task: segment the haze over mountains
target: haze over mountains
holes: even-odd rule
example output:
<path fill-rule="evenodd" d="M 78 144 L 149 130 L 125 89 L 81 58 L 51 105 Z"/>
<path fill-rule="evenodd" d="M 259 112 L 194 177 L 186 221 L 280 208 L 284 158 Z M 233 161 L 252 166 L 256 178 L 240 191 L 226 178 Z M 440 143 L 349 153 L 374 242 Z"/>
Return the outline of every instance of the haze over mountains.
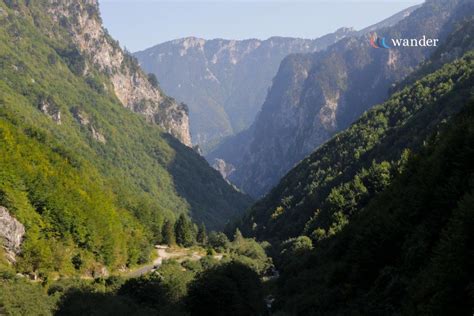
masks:
<path fill-rule="evenodd" d="M 206 153 L 227 136 L 236 134 L 246 129 L 252 124 L 264 101 L 269 88 L 281 62 L 288 55 L 294 53 L 305 53 L 319 51 L 347 36 L 364 33 L 385 26 L 392 25 L 410 14 L 417 6 L 407 9 L 377 24 L 358 32 L 350 28 L 341 28 L 334 32 L 316 39 L 308 39 L 273 37 L 266 40 L 251 39 L 247 40 L 227 40 L 221 39 L 207 40 L 190 37 L 163 43 L 134 54 L 138 59 L 141 66 L 148 72 L 153 73 L 160 79 L 160 83 L 165 91 L 190 107 L 190 126 L 193 143 L 199 145 Z"/>
<path fill-rule="evenodd" d="M 194 144 L 198 144 L 204 149 L 211 148 L 226 136 L 232 135 L 245 129 L 251 124 L 263 101 L 268 88 L 281 60 L 290 53 L 303 52 L 310 52 L 322 49 L 354 31 L 344 28 L 322 38 L 315 40 L 275 37 L 264 41 L 253 39 L 241 41 L 214 39 L 216 40 L 207 40 L 191 37 L 168 42 L 134 54 L 138 59 L 142 67 L 148 72 L 155 73 L 158 78 L 163 78 L 160 82 L 164 89 L 188 105 L 190 109 L 191 123 L 191 132 Z"/>

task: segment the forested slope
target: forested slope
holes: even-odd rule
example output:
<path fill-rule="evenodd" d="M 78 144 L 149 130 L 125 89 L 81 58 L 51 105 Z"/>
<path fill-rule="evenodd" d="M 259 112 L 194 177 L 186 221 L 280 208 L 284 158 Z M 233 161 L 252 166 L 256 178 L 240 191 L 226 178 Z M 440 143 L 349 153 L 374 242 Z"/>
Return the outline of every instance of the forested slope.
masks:
<path fill-rule="evenodd" d="M 471 101 L 462 101 L 464 109 L 433 135 L 420 153 L 412 156 L 405 165 L 404 170 L 383 192 L 374 198 L 335 237 L 316 243 L 314 249 L 307 248 L 281 266 L 282 272 L 279 289 L 279 307 L 292 315 L 463 315 L 472 313 L 474 306 L 473 288 L 474 284 L 474 236 L 472 228 L 474 224 L 474 103 L 471 97 Z"/>
<path fill-rule="evenodd" d="M 227 184 L 198 154 L 164 131 L 157 120 L 150 120 L 142 113 L 135 114 L 119 100 L 111 78 L 131 71 L 138 64 L 129 56 L 122 61 L 122 67 L 111 73 L 100 67 L 72 38 L 72 29 L 85 17 L 97 19 L 97 4 L 93 1 L 72 2 L 68 10 L 69 17 L 58 22 L 52 18 L 51 7 L 55 5 L 48 1 L 1 1 L 0 9 L 0 206 L 6 207 L 12 216 L 25 226 L 26 231 L 17 264 L 19 272 L 100 273 L 104 266 L 114 269 L 148 260 L 151 245 L 161 239 L 161 228 L 165 219 L 172 221 L 180 214 L 188 214 L 198 223 L 204 222 L 210 228 L 217 228 L 246 208 L 250 200 Z M 176 123 L 172 104 L 156 106 L 154 117 Z M 173 102 L 163 92 L 159 92 L 163 102 Z M 135 68 L 137 80 L 141 80 L 141 70 Z"/>

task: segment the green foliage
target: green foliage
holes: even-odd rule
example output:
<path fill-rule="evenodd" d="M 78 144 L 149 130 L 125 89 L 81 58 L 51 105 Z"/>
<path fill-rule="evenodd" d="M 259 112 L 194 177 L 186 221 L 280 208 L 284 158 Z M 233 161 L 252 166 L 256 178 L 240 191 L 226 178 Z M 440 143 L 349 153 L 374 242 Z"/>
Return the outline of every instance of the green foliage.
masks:
<path fill-rule="evenodd" d="M 206 228 L 204 224 L 201 224 L 198 229 L 198 234 L 197 232 L 196 240 L 199 244 L 203 245 L 207 244 L 208 240 Z"/>
<path fill-rule="evenodd" d="M 251 238 L 244 238 L 239 230 L 236 230 L 233 241 L 230 246 L 230 251 L 232 260 L 243 264 L 251 268 L 255 271 L 260 275 L 264 275 L 273 265 L 271 259 L 267 255 L 265 250 L 255 239 Z"/>
<path fill-rule="evenodd" d="M 228 237 L 224 234 L 225 233 L 212 231 L 209 235 L 208 240 L 209 245 L 216 250 L 220 251 L 224 251 L 229 248 L 230 244 Z"/>
<path fill-rule="evenodd" d="M 172 261 L 170 261 L 163 264 L 155 273 L 135 279 L 128 280 L 118 291 L 118 295 L 128 297 L 141 306 L 145 306 L 155 310 L 160 314 L 171 315 L 179 315 L 182 308 L 182 298 L 187 294 L 187 285 L 193 277 L 193 273 L 188 271 L 183 271 L 181 265 Z"/>
<path fill-rule="evenodd" d="M 190 285 L 188 296 L 186 300 L 189 309 L 190 315 L 260 315 L 264 312 L 263 288 L 256 272 L 246 266 L 236 262 L 231 262 L 205 271 L 197 276 L 195 280 Z"/>
<path fill-rule="evenodd" d="M 168 245 L 169 246 L 176 244 L 175 232 L 174 225 L 168 220 L 166 220 L 162 228 L 162 241 L 163 243 Z"/>
<path fill-rule="evenodd" d="M 83 75 L 86 68 L 86 60 L 79 50 L 75 45 L 71 44 L 69 46 L 63 49 L 59 48 L 57 49 L 57 53 L 62 59 L 73 73 L 80 76 Z M 55 58 L 48 55 L 48 62 L 55 64 Z"/>
<path fill-rule="evenodd" d="M 94 76 L 87 76 L 85 80 L 88 85 L 94 90 L 99 93 L 103 93 L 104 91 L 104 86 L 102 82 L 98 77 Z"/>
<path fill-rule="evenodd" d="M 193 225 L 191 221 L 183 214 L 181 214 L 175 224 L 175 232 L 176 240 L 177 244 L 184 247 L 188 247 L 192 246 L 195 242 L 195 234 Z"/>
<path fill-rule="evenodd" d="M 472 227 L 474 223 L 474 201 L 473 197 L 474 171 L 471 164 L 474 159 L 474 101 L 470 100 L 462 111 L 429 140 L 421 152 L 409 159 L 404 172 L 398 175 L 385 190 L 370 200 L 366 207 L 354 217 L 339 234 L 316 245 L 313 251 L 307 251 L 285 265 L 281 272 L 279 291 L 279 308 L 290 314 L 310 314 L 316 310 L 328 315 L 459 315 L 471 313 L 474 306 L 472 302 L 473 258 L 472 246 L 474 239 Z"/>
<path fill-rule="evenodd" d="M 54 296 L 48 296 L 41 287 L 21 278 L 2 279 L 0 276 L 0 314 L 5 315 L 19 316 L 22 315 L 53 315 L 54 306 L 56 299 Z"/>
<path fill-rule="evenodd" d="M 157 78 L 155 74 L 153 73 L 149 73 L 147 76 L 149 82 L 154 88 L 158 88 L 159 87 L 159 83 Z"/>

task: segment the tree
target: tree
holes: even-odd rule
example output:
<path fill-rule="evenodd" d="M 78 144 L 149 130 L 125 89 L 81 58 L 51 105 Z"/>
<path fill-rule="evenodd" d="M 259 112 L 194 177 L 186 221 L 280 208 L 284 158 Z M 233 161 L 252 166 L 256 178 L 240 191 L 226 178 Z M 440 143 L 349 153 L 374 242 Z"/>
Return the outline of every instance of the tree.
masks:
<path fill-rule="evenodd" d="M 244 238 L 240 230 L 237 228 L 234 234 L 234 238 L 233 240 L 234 244 L 238 244 L 244 241 Z"/>
<path fill-rule="evenodd" d="M 209 235 L 208 242 L 211 247 L 217 250 L 224 251 L 224 250 L 229 248 L 230 242 L 226 235 L 224 233 L 220 232 L 219 233 L 212 231 Z"/>
<path fill-rule="evenodd" d="M 240 263 L 234 262 L 225 264 L 214 267 L 199 274 L 194 281 L 190 284 L 186 301 L 190 315 L 229 315 L 234 316 L 259 315 L 263 314 L 264 308 L 264 298 L 262 285 L 257 273 L 248 267 Z"/>
<path fill-rule="evenodd" d="M 174 245 L 176 242 L 174 227 L 172 223 L 168 220 L 166 220 L 163 225 L 162 232 L 162 237 L 163 243 L 164 243 L 170 246 Z"/>
<path fill-rule="evenodd" d="M 181 214 L 177 221 L 175 225 L 175 230 L 176 242 L 181 246 L 188 247 L 193 245 L 195 240 L 195 238 L 193 232 L 193 228 L 192 224 L 188 218 L 183 214 Z"/>
<path fill-rule="evenodd" d="M 198 229 L 197 238 L 196 237 L 198 244 L 199 242 L 202 246 L 203 245 L 207 244 L 208 239 L 205 225 L 202 223 L 199 227 Z"/>
<path fill-rule="evenodd" d="M 158 80 L 155 74 L 153 73 L 149 73 L 148 76 L 148 80 L 151 85 L 155 88 L 158 88 L 159 84 Z"/>

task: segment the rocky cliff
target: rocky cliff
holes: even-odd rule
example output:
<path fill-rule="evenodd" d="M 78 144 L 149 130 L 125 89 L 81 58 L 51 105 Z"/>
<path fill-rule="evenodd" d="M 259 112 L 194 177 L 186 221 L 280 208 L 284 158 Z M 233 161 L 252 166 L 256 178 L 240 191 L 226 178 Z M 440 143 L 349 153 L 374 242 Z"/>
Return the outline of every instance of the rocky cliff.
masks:
<path fill-rule="evenodd" d="M 191 37 L 167 42 L 134 54 L 144 69 L 155 74 L 166 91 L 189 106 L 191 121 L 191 133 L 194 140 L 206 152 L 223 138 L 247 128 L 252 123 L 264 100 L 267 91 L 282 59 L 290 53 L 311 52 L 323 49 L 338 40 L 356 31 L 352 29 L 342 28 L 333 33 L 314 40 L 293 38 L 273 37 L 266 40 L 249 39 L 240 41 L 219 39 L 207 40 Z"/>
<path fill-rule="evenodd" d="M 251 125 L 265 100 L 267 92 L 282 60 L 288 55 L 294 53 L 308 53 L 322 50 L 341 39 L 350 35 L 361 34 L 383 27 L 393 25 L 411 13 L 417 7 L 411 7 L 366 29 L 357 32 L 351 28 L 343 27 L 334 32 L 316 39 L 306 39 L 275 37 L 264 40 L 251 39 L 245 40 L 226 40 L 222 39 L 206 40 L 192 37 L 180 39 L 164 43 L 134 54 L 144 69 L 155 74 L 166 91 L 189 106 L 191 120 L 190 127 L 193 140 L 207 153 L 224 138 L 238 133 Z"/>
<path fill-rule="evenodd" d="M 236 167 L 229 179 L 240 188 L 257 196 L 262 195 L 269 191 L 287 171 L 336 132 L 345 128 L 366 110 L 385 99 L 393 84 L 401 80 L 411 73 L 418 65 L 436 50 L 432 47 L 414 47 L 383 49 L 372 48 L 369 44 L 369 38 L 373 35 L 389 38 L 418 38 L 422 36 L 444 40 L 447 33 L 454 25 L 453 18 L 464 14 L 463 5 L 471 5 L 466 1 L 429 1 L 394 26 L 382 28 L 373 33 L 348 37 L 330 46 L 327 50 L 310 54 L 295 54 L 284 59 L 274 80 L 261 111 L 247 136 L 238 140 L 232 139 L 209 155 L 208 159 L 220 158 Z M 240 154 L 236 155 L 233 148 L 240 148 Z"/>
<path fill-rule="evenodd" d="M 87 56 L 90 64 L 81 69 L 82 75 L 87 76 L 90 67 L 98 68 L 111 79 L 114 93 L 124 106 L 135 112 L 141 113 L 150 121 L 158 124 L 186 145 L 191 146 L 191 138 L 189 130 L 189 124 L 188 111 L 186 106 L 165 95 L 159 88 L 149 81 L 147 76 L 139 67 L 134 58 L 122 50 L 117 42 L 110 37 L 102 25 L 97 0 L 83 0 L 79 1 L 65 0 L 49 0 L 49 12 L 55 22 L 68 29 L 69 33 L 82 54 Z"/>
<path fill-rule="evenodd" d="M 0 246 L 3 246 L 6 252 L 7 259 L 13 262 L 15 261 L 15 256 L 20 252 L 22 240 L 25 233 L 25 227 L 20 222 L 10 215 L 9 211 L 4 207 L 0 206 Z"/>

